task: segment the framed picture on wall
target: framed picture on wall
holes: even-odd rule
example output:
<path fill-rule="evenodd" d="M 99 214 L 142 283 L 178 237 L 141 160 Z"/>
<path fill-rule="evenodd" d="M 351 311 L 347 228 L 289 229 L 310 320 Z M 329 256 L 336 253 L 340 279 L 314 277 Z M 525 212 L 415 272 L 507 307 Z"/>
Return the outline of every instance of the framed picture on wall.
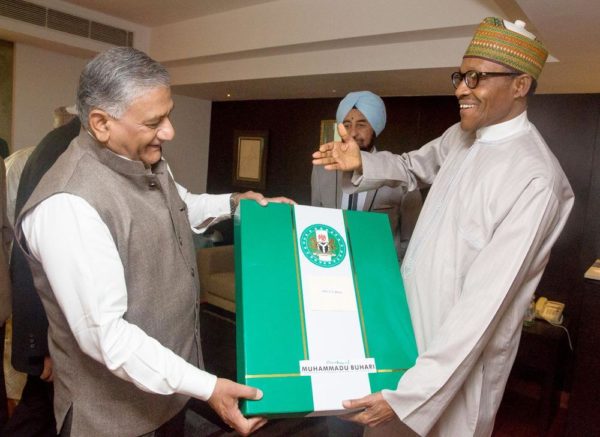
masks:
<path fill-rule="evenodd" d="M 330 120 L 321 120 L 320 135 L 320 144 L 323 144 L 334 141 L 340 141 L 341 139 L 337 131 L 337 126 L 335 118 Z"/>
<path fill-rule="evenodd" d="M 264 190 L 266 186 L 266 170 L 268 146 L 268 131 L 238 131 L 237 129 L 234 133 L 234 147 L 233 154 L 234 158 L 233 181 L 234 186 L 259 189 Z"/>

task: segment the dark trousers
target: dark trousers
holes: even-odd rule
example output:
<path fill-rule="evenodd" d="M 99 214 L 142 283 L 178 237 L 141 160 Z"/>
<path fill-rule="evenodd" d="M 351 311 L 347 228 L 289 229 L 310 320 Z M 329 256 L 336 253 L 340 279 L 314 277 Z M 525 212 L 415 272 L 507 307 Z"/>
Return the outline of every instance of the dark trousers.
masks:
<path fill-rule="evenodd" d="M 22 394 L 21 399 L 14 412 L 4 429 L 4 436 L 9 437 L 13 436 L 17 437 L 26 436 L 53 437 L 57 436 L 56 429 L 56 425 L 53 410 L 53 384 L 42 381 L 36 376 L 28 375 L 27 381 Z"/>
<path fill-rule="evenodd" d="M 364 428 L 362 425 L 352 422 L 344 420 L 334 416 L 328 416 L 326 419 L 328 433 L 327 434 L 328 437 L 363 437 Z"/>
<path fill-rule="evenodd" d="M 184 436 L 185 422 L 185 415 L 187 410 L 188 409 L 184 407 L 178 414 L 171 419 L 156 430 L 155 431 L 142 437 L 173 437 Z"/>
<path fill-rule="evenodd" d="M 0 327 L 0 359 L 2 360 L 2 364 L 0 366 L 0 430 L 2 429 L 8 418 L 8 413 L 7 398 L 5 382 L 4 373 L 4 350 L 5 328 L 5 324 Z"/>

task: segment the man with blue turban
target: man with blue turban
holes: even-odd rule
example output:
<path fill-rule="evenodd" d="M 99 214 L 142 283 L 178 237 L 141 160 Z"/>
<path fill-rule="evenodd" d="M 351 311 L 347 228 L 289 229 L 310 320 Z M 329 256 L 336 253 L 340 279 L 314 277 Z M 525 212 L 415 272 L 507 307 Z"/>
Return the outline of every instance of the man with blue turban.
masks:
<path fill-rule="evenodd" d="M 326 171 L 320 166 L 313 166 L 311 181 L 311 205 L 323 207 L 360 210 L 386 213 L 390 219 L 390 223 L 394 238 L 398 259 L 402 259 L 419 214 L 422 204 L 420 191 L 407 192 L 403 187 L 393 188 L 385 186 L 372 190 L 349 195 L 344 193 L 341 187 L 342 179 L 342 172 L 334 172 Z M 376 149 L 374 143 L 386 126 L 386 111 L 384 102 L 379 96 L 369 91 L 358 91 L 347 94 L 339 104 L 336 115 L 337 124 L 342 123 L 351 137 L 356 141 L 362 151 L 374 153 Z"/>

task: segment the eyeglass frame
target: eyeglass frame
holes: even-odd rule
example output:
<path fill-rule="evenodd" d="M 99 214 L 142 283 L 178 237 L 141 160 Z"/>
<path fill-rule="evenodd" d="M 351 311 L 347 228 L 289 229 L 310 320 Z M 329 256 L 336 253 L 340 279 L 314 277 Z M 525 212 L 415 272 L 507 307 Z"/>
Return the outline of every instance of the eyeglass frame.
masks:
<path fill-rule="evenodd" d="M 514 76 L 518 76 L 524 73 L 514 72 L 480 72 L 476 70 L 469 70 L 464 73 L 458 71 L 451 73 L 451 81 L 454 88 L 456 90 L 459 86 L 462 80 L 469 89 L 475 89 L 478 85 L 481 78 L 491 77 Z M 467 80 L 467 75 L 475 73 L 475 84 L 472 86 L 470 86 Z M 455 83 L 454 79 L 455 77 L 460 79 Z"/>

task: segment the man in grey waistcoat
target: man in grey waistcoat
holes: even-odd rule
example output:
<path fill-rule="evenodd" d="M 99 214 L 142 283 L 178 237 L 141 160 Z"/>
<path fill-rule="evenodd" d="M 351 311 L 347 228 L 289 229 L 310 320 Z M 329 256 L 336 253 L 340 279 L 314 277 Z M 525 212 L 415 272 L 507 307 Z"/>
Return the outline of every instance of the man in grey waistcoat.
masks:
<path fill-rule="evenodd" d="M 81 75 L 77 95 L 77 108 L 82 126 L 80 133 L 42 179 L 24 207 L 17 221 L 17 238 L 25 250 L 49 323 L 49 348 L 53 363 L 55 394 L 53 407 L 60 435 L 129 436 L 152 435 L 182 435 L 182 409 L 190 397 L 206 401 L 226 423 L 245 436 L 266 423 L 264 418 L 244 419 L 238 408 L 238 398 L 259 399 L 262 395 L 259 390 L 217 377 L 202 370 L 202 358 L 198 328 L 199 292 L 192 232 L 203 232 L 209 225 L 229 216 L 241 198 L 251 198 L 264 205 L 269 201 L 257 193 L 210 195 L 193 195 L 174 181 L 167 163 L 162 157 L 162 142 L 173 139 L 174 131 L 169 118 L 173 106 L 169 75 L 164 67 L 136 49 L 120 47 L 101 53 L 88 63 Z M 271 200 L 291 202 L 283 197 Z"/>

